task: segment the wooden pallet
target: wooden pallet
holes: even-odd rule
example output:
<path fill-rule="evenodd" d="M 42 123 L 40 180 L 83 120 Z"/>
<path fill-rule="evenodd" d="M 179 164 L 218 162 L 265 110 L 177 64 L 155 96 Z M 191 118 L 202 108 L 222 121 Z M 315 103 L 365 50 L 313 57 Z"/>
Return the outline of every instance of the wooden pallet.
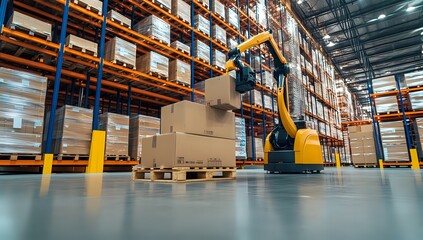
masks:
<path fill-rule="evenodd" d="M 201 30 L 202 29 L 197 29 L 197 28 L 195 29 L 202 33 L 208 37 L 210 37 L 210 33 L 207 33 Z"/>
<path fill-rule="evenodd" d="M 189 83 L 184 82 L 177 80 L 173 80 L 169 81 L 185 87 L 189 87 L 192 85 Z"/>
<path fill-rule="evenodd" d="M 210 62 L 204 59 L 199 57 L 195 57 L 195 59 L 196 59 L 207 64 L 210 64 Z"/>
<path fill-rule="evenodd" d="M 181 49 L 183 48 L 176 47 L 175 49 L 190 56 L 190 52 L 185 51 L 187 50 Z"/>
<path fill-rule="evenodd" d="M 72 2 L 90 11 L 99 14 L 97 15 L 102 15 L 102 9 L 98 9 L 85 3 L 80 1 L 81 0 L 72 0 Z"/>
<path fill-rule="evenodd" d="M 196 1 L 205 7 L 208 8 L 208 6 L 209 6 L 207 2 L 204 2 L 208 0 L 198 0 Z"/>
<path fill-rule="evenodd" d="M 0 154 L 0 160 L 42 160 L 42 155 L 40 154 Z"/>
<path fill-rule="evenodd" d="M 216 12 L 213 12 L 217 17 L 224 21 L 225 21 L 225 16 L 222 16 Z"/>
<path fill-rule="evenodd" d="M 187 20 L 178 15 L 175 16 L 174 14 L 175 18 L 176 17 L 181 21 L 187 24 L 190 24 L 190 21 Z"/>
<path fill-rule="evenodd" d="M 188 182 L 215 181 L 216 180 L 232 180 L 236 178 L 236 167 L 178 167 L 165 169 L 153 168 L 142 168 L 137 166 L 133 168 L 132 175 L 132 180 L 146 181 L 151 182 L 166 182 L 170 183 L 183 182 L 185 183 Z"/>
<path fill-rule="evenodd" d="M 113 63 L 121 66 L 122 66 L 126 68 L 133 69 L 135 69 L 135 66 L 131 64 L 128 64 L 119 60 L 115 59 L 110 61 Z"/>
<path fill-rule="evenodd" d="M 169 77 L 161 73 L 155 72 L 149 72 L 146 74 L 150 74 L 148 75 L 156 77 L 160 79 L 167 80 L 168 78 Z"/>
<path fill-rule="evenodd" d="M 109 160 L 124 161 L 129 161 L 130 159 L 130 157 L 126 155 L 106 155 L 105 158 L 105 160 Z"/>
<path fill-rule="evenodd" d="M 222 45 L 226 47 L 226 42 L 224 42 L 218 39 L 213 39 L 215 40 Z"/>
<path fill-rule="evenodd" d="M 356 168 L 376 168 L 377 166 L 377 164 L 369 164 L 365 163 L 367 164 L 354 164 L 352 165 Z"/>
<path fill-rule="evenodd" d="M 58 154 L 54 156 L 54 160 L 76 160 L 74 161 L 81 160 L 89 160 L 89 155 L 77 154 Z"/>
<path fill-rule="evenodd" d="M 160 43 L 169 47 L 170 47 L 170 44 L 155 36 L 149 35 L 148 37 L 156 41 L 160 42 Z"/>
<path fill-rule="evenodd" d="M 118 19 L 114 18 L 110 18 L 109 20 L 111 20 L 111 21 L 116 23 L 124 27 L 131 29 L 131 26 L 123 22 Z"/>
<path fill-rule="evenodd" d="M 264 108 L 260 105 L 256 104 L 251 104 L 254 106 L 258 108 L 262 109 Z"/>
<path fill-rule="evenodd" d="M 73 49 L 77 51 L 79 51 L 83 53 L 88 54 L 92 56 L 97 57 L 97 52 L 96 52 L 82 48 L 82 47 L 70 44 L 68 44 L 67 47 Z"/>
<path fill-rule="evenodd" d="M 27 28 L 19 25 L 12 24 L 10 27 L 11 30 L 14 30 L 26 33 L 31 36 L 33 36 L 49 41 L 51 41 L 51 35 L 43 33 L 35 32 L 30 29 Z"/>
<path fill-rule="evenodd" d="M 225 69 L 219 66 L 215 65 L 212 66 L 214 67 L 221 71 L 225 71 Z"/>

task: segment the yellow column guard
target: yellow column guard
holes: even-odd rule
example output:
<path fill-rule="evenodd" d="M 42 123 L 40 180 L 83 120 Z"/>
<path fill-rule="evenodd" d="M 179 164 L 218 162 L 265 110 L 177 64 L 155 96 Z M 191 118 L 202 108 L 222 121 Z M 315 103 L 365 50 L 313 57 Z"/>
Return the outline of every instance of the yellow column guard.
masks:
<path fill-rule="evenodd" d="M 103 173 L 104 164 L 105 148 L 106 132 L 104 131 L 97 130 L 93 130 L 91 143 L 89 160 L 88 165 L 86 169 L 86 173 Z"/>
<path fill-rule="evenodd" d="M 379 161 L 379 167 L 380 169 L 384 169 L 383 160 L 381 159 L 377 160 Z"/>
<path fill-rule="evenodd" d="M 420 169 L 420 166 L 418 157 L 417 150 L 412 148 L 412 149 L 409 150 L 410 152 L 412 166 L 410 167 L 413 169 Z"/>
<path fill-rule="evenodd" d="M 42 174 L 51 174 L 52 172 L 53 155 L 54 154 L 44 154 L 44 156 L 43 169 Z"/>
<path fill-rule="evenodd" d="M 340 157 L 339 153 L 336 153 L 335 156 L 336 164 L 336 168 L 339 168 L 337 169 L 341 168 L 341 164 Z"/>

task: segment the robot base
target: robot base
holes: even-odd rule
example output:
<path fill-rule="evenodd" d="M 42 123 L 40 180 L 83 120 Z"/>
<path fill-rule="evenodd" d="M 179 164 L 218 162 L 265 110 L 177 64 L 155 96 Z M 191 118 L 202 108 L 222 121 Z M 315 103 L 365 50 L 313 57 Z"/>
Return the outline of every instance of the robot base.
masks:
<path fill-rule="evenodd" d="M 273 174 L 274 173 L 319 173 L 324 169 L 323 165 L 319 164 L 305 164 L 285 163 L 270 163 L 264 165 L 264 170 L 268 171 L 268 172 Z"/>

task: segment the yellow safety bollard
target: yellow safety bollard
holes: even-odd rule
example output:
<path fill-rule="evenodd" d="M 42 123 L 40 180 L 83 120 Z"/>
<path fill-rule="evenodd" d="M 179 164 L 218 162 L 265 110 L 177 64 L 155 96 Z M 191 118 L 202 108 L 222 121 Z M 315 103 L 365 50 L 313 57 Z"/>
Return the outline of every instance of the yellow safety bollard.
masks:
<path fill-rule="evenodd" d="M 339 168 L 337 169 L 341 168 L 341 164 L 340 157 L 339 153 L 336 153 L 335 156 L 336 164 L 336 168 Z"/>
<path fill-rule="evenodd" d="M 54 154 L 44 154 L 44 156 L 43 169 L 42 174 L 51 174 L 52 172 L 53 155 Z"/>
<path fill-rule="evenodd" d="M 419 161 L 417 153 L 417 150 L 415 149 L 410 149 L 411 162 L 412 164 L 411 169 L 420 169 Z"/>
<path fill-rule="evenodd" d="M 377 160 L 379 161 L 379 167 L 380 169 L 384 169 L 383 160 L 381 159 Z"/>
<path fill-rule="evenodd" d="M 105 148 L 106 132 L 104 131 L 97 130 L 93 130 L 91 144 L 90 149 L 90 153 L 88 165 L 86 169 L 86 173 L 103 173 L 104 164 Z"/>

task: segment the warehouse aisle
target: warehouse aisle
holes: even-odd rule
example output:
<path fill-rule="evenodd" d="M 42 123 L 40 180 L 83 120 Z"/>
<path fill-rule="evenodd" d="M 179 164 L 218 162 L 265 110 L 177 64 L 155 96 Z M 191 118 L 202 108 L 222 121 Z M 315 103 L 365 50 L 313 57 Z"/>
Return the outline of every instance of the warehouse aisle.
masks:
<path fill-rule="evenodd" d="M 156 184 L 137 182 L 130 182 L 130 173 L 108 173 L 101 175 L 62 174 L 44 178 L 39 175 L 1 176 L 0 187 L 0 239 L 20 239 L 132 239 L 310 239 L 420 239 L 423 233 L 423 172 L 413 172 L 409 169 L 386 169 L 382 173 L 377 169 L 359 169 L 345 168 L 339 172 L 335 169 L 326 169 L 325 174 L 315 175 L 266 175 L 259 169 L 238 171 L 238 181 L 233 181 L 181 184 Z"/>

